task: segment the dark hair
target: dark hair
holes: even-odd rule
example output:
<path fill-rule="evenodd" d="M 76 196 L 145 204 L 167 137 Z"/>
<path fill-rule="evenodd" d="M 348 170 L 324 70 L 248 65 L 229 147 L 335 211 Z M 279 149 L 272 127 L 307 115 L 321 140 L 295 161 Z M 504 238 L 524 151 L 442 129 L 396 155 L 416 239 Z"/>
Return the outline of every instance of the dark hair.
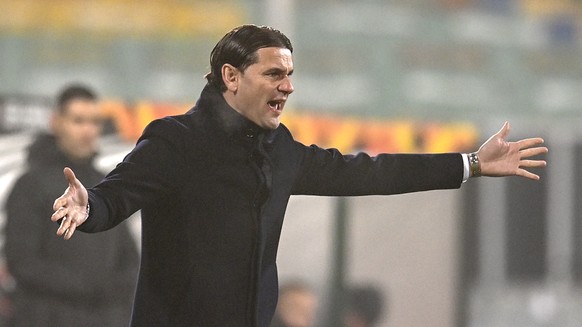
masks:
<path fill-rule="evenodd" d="M 258 61 L 257 50 L 263 48 L 272 47 L 285 48 L 293 52 L 293 49 L 290 40 L 281 32 L 271 27 L 266 26 L 248 25 L 242 25 L 232 30 L 224 36 L 215 46 L 210 55 L 210 64 L 211 70 L 205 77 L 210 85 L 214 86 L 222 92 L 226 91 L 226 87 L 222 78 L 221 70 L 223 65 L 228 63 L 243 72 L 251 65 Z"/>
<path fill-rule="evenodd" d="M 382 294 L 377 288 L 367 285 L 369 286 L 364 286 L 354 287 L 348 291 L 348 311 L 365 320 L 368 324 L 372 325 L 377 322 L 382 314 L 385 300 L 382 295 Z"/>
<path fill-rule="evenodd" d="M 87 86 L 80 84 L 71 84 L 71 85 L 64 87 L 59 93 L 56 100 L 56 111 L 61 114 L 64 114 L 67 108 L 67 105 L 72 101 L 77 99 L 91 101 L 97 101 L 97 95 L 92 89 Z"/>

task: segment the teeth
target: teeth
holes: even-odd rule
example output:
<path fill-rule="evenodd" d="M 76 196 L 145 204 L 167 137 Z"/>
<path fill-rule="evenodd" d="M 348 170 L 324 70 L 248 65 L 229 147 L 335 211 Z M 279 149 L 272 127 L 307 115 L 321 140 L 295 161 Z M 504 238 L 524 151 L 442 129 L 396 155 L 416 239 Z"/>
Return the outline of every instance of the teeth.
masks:
<path fill-rule="evenodd" d="M 280 110 L 281 106 L 281 102 L 279 101 L 270 101 L 269 100 L 268 105 L 271 107 L 277 110 Z"/>

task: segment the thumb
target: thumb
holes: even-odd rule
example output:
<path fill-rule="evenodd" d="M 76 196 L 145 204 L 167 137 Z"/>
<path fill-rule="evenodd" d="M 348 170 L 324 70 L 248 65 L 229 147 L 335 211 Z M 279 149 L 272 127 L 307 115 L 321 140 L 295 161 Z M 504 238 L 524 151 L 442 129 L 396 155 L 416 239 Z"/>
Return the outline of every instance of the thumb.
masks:
<path fill-rule="evenodd" d="M 78 181 L 73 171 L 73 170 L 68 167 L 65 167 L 63 173 L 64 171 L 64 175 L 69 185 L 76 187 L 78 183 Z"/>
<path fill-rule="evenodd" d="M 511 128 L 510 124 L 507 120 L 503 125 L 501 129 L 497 134 L 504 140 L 505 140 L 508 135 Z"/>

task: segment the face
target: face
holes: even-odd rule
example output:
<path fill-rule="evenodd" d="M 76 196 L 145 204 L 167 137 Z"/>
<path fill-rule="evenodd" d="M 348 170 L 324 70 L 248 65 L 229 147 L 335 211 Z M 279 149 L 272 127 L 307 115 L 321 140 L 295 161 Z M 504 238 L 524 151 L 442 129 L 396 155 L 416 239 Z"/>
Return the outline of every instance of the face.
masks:
<path fill-rule="evenodd" d="M 81 160 L 86 159 L 93 155 L 97 149 L 98 141 L 102 128 L 102 119 L 99 108 L 97 103 L 83 99 L 76 99 L 69 102 L 66 109 L 61 113 L 56 113 L 53 118 L 52 125 L 53 131 L 59 146 L 65 153 L 69 157 L 74 160 Z"/>
<path fill-rule="evenodd" d="M 293 72 L 293 64 L 291 51 L 284 48 L 270 47 L 257 50 L 258 62 L 251 65 L 243 72 L 229 65 L 223 66 L 223 76 L 227 89 L 224 95 L 228 104 L 245 117 L 264 129 L 276 129 L 280 123 L 280 117 L 288 97 L 294 90 L 291 81 L 291 76 Z"/>
<path fill-rule="evenodd" d="M 317 308 L 317 301 L 314 295 L 306 291 L 300 291 L 293 291 L 281 297 L 278 309 L 281 319 L 285 322 L 287 326 L 294 327 L 310 327 L 314 326 L 315 319 L 315 315 Z"/>

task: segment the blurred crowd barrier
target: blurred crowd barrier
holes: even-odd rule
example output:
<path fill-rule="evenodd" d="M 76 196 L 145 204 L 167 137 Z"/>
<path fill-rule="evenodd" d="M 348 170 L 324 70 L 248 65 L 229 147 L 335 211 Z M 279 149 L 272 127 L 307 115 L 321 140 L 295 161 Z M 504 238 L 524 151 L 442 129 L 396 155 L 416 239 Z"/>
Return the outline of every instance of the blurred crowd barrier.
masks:
<path fill-rule="evenodd" d="M 358 117 L 327 114 L 317 114 L 309 110 L 289 110 L 283 118 L 283 122 L 292 130 L 296 139 L 306 144 L 316 144 L 326 147 L 335 147 L 345 152 L 366 151 L 370 153 L 393 152 L 440 152 L 467 151 L 473 148 L 479 138 L 477 127 L 473 124 L 466 122 L 444 122 L 432 121 L 363 119 Z M 145 100 L 133 102 L 105 99 L 101 105 L 103 115 L 108 122 L 109 132 L 114 133 L 127 142 L 135 142 L 143 130 L 152 120 L 166 116 L 181 114 L 189 109 L 188 105 L 158 102 Z M 38 95 L 24 96 L 4 96 L 0 95 L 0 133 L 27 132 L 46 129 L 51 111 L 51 102 L 49 98 Z"/>

